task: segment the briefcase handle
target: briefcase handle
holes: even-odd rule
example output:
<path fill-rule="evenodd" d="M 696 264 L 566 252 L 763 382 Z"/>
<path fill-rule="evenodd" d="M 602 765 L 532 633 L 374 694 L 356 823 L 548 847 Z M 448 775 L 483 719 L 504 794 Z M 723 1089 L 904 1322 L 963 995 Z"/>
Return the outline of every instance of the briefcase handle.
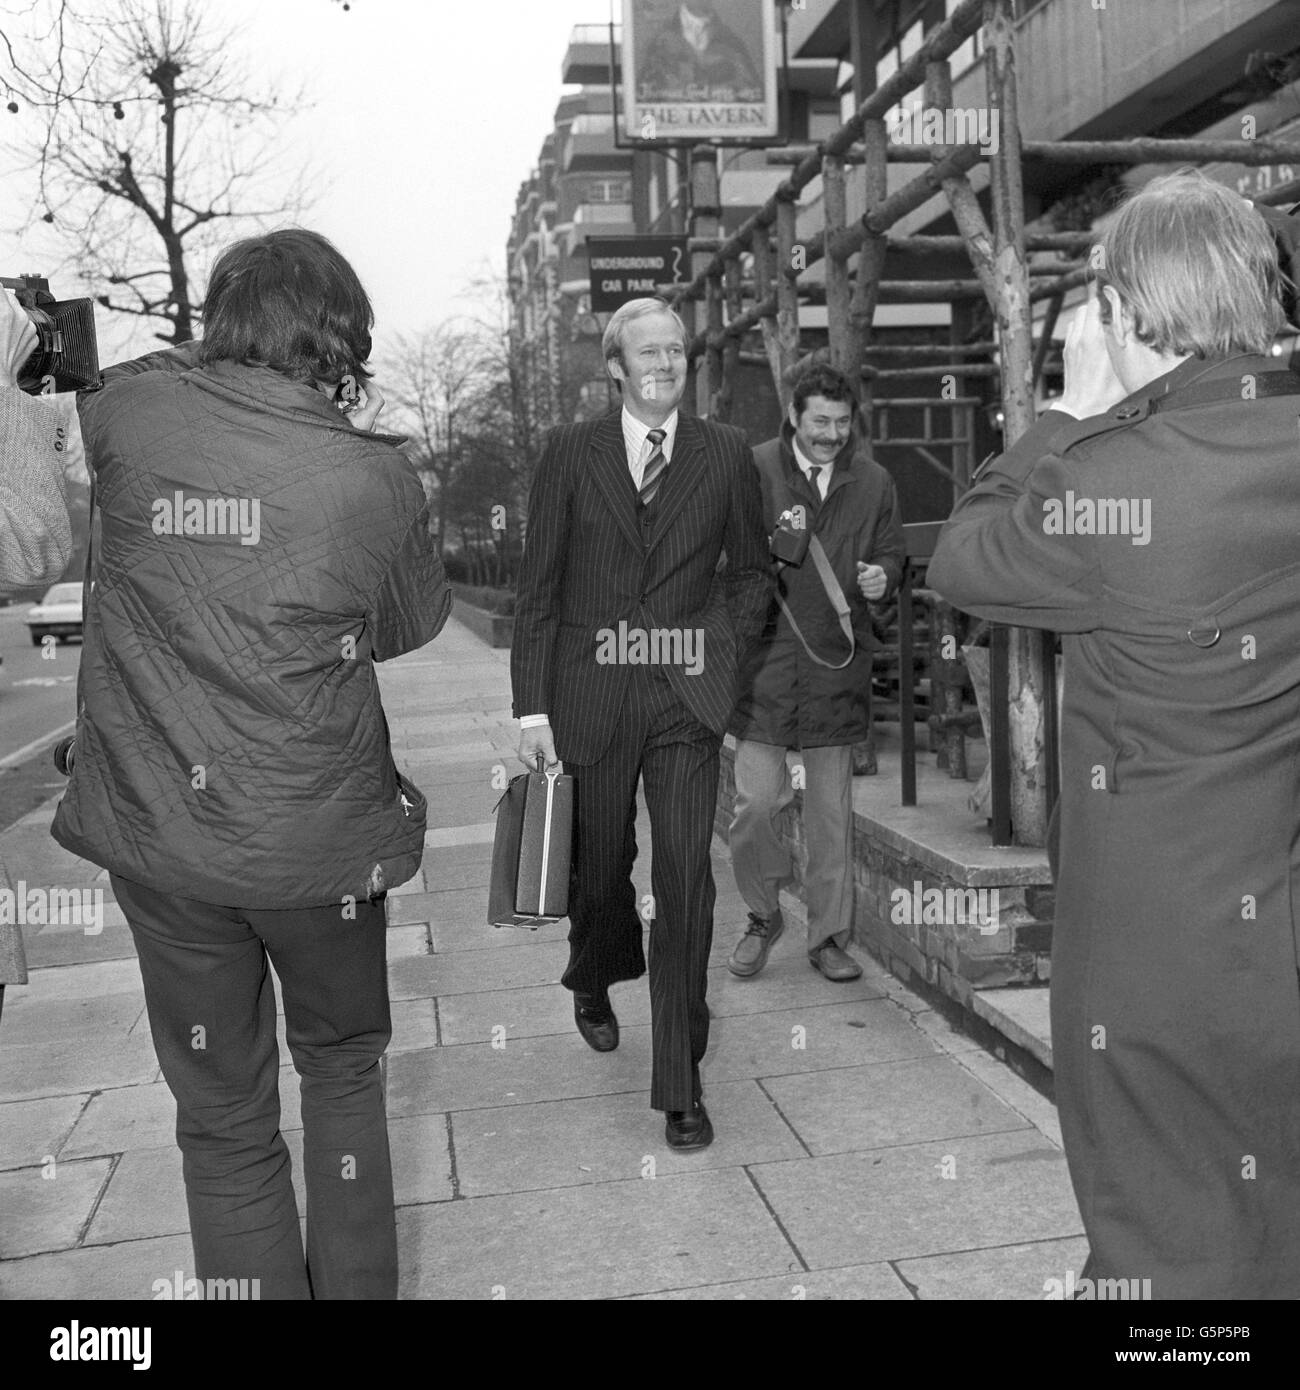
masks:
<path fill-rule="evenodd" d="M 548 771 L 543 752 L 539 749 L 535 755 L 538 774 L 546 776 L 549 780 L 553 780 L 562 774 L 558 769 L 558 764 L 556 771 Z"/>

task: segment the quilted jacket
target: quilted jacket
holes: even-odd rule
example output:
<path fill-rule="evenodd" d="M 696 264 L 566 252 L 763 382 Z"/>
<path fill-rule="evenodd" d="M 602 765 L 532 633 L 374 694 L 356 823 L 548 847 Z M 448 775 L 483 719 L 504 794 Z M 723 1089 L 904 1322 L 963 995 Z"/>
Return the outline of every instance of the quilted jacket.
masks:
<path fill-rule="evenodd" d="M 159 891 L 221 905 L 288 909 L 376 895 L 409 879 L 420 865 L 425 825 L 425 800 L 411 787 L 401 796 L 373 663 L 419 648 L 439 633 L 451 609 L 451 592 L 430 537 L 423 489 L 390 437 L 359 432 L 317 391 L 270 370 L 225 361 L 199 367 L 182 347 L 107 372 L 104 391 L 83 400 L 81 425 L 94 474 L 97 521 L 95 580 L 87 601 L 75 767 L 51 829 L 59 844 L 113 872 Z"/>

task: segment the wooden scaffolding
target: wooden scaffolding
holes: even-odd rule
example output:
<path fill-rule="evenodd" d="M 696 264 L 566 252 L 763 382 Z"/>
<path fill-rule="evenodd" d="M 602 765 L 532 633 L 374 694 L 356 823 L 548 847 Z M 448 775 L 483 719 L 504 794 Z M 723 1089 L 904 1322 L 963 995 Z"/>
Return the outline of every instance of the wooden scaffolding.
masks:
<path fill-rule="evenodd" d="M 691 161 L 693 280 L 670 297 L 676 307 L 696 306 L 694 343 L 698 413 L 725 421 L 733 408 L 737 367 L 744 361 L 766 360 L 784 412 L 794 377 L 813 360 L 825 360 L 863 384 L 863 405 L 869 419 L 875 383 L 895 376 L 999 376 L 1005 448 L 1014 444 L 1035 419 L 1034 390 L 1065 295 L 1088 280 L 1086 254 L 1094 236 L 1086 232 L 1026 236 L 1021 172 L 1023 160 L 1117 164 L 1229 162 L 1257 166 L 1298 160 L 1300 147 L 1259 140 L 1022 141 L 1017 111 L 1014 0 L 964 0 L 944 23 L 929 32 L 918 51 L 860 104 L 853 116 L 814 148 L 782 152 L 794 167 L 765 204 L 732 235 L 721 240 L 716 157 L 711 149 L 696 146 Z M 1009 770 L 1010 841 L 1035 847 L 1044 844 L 1055 775 L 1048 754 L 1054 710 L 1053 635 L 1014 627 L 1002 630 L 993 646 L 994 686 L 993 735 L 1004 738 Z M 999 138 L 987 155 L 980 144 L 899 144 L 886 129 L 885 115 L 920 87 L 926 108 L 952 109 L 950 55 L 982 27 L 989 121 L 998 120 Z M 874 313 L 878 303 L 954 301 L 981 297 L 988 303 L 996 339 L 957 351 L 931 346 L 912 349 L 919 365 L 882 373 L 868 364 Z M 883 280 L 888 250 L 924 255 L 961 249 L 968 256 L 975 278 L 952 280 Z M 801 356 L 799 276 L 823 260 L 829 347 Z M 891 237 L 889 228 L 942 192 L 960 235 Z M 801 191 L 821 177 L 824 229 L 800 242 L 796 222 Z M 989 162 L 991 227 L 967 174 L 981 158 Z M 886 167 L 892 162 L 929 165 L 922 174 L 889 194 Z M 847 214 L 849 177 L 861 178 L 866 211 L 851 223 Z M 1257 200 L 1274 204 L 1300 198 L 1300 179 L 1269 190 Z M 1040 340 L 1032 341 L 1031 304 L 1048 300 Z M 761 332 L 764 354 L 742 353 L 742 340 L 754 328 Z M 1028 252 L 1053 252 L 1062 258 L 1028 268 Z M 996 352 L 999 361 L 924 360 Z M 752 255 L 752 276 L 742 279 L 742 256 Z M 899 684 L 911 686 L 906 664 Z M 909 688 L 903 720 L 911 718 Z"/>

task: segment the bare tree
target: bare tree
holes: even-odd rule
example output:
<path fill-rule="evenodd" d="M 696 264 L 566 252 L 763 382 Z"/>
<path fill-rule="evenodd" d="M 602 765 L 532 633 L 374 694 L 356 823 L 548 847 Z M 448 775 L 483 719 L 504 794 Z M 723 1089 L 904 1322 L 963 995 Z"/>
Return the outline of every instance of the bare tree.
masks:
<path fill-rule="evenodd" d="M 274 130 L 301 105 L 300 95 L 257 90 L 240 64 L 233 34 L 217 28 L 199 0 L 39 0 L 22 14 L 23 25 L 0 28 L 0 49 L 11 59 L 6 81 L 10 112 L 26 107 L 39 124 L 26 143 L 38 179 L 40 206 L 32 211 L 61 232 L 81 277 L 105 308 L 165 325 L 155 336 L 172 344 L 194 337 L 196 266 L 234 222 L 279 219 L 304 207 L 305 174 L 289 187 L 271 185 Z"/>
<path fill-rule="evenodd" d="M 440 551 L 445 550 L 453 481 L 465 457 L 465 438 L 479 430 L 478 410 L 488 374 L 485 366 L 481 335 L 474 324 L 451 320 L 416 335 L 398 337 L 396 350 L 383 366 L 381 380 L 398 426 L 411 436 L 411 454 L 418 470 L 433 479 L 432 489 Z"/>

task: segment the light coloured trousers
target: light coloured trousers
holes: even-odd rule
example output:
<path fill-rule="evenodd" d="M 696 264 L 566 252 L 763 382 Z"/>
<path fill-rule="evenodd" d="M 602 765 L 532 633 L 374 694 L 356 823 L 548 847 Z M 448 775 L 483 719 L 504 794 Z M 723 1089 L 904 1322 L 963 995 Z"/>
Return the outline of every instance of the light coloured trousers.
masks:
<path fill-rule="evenodd" d="M 808 925 L 807 948 L 810 952 L 829 940 L 845 949 L 851 936 L 854 908 L 852 864 L 852 745 L 806 748 L 799 755 L 804 767 L 803 818 L 807 858 L 804 880 Z M 730 839 L 732 866 L 738 888 L 749 910 L 767 919 L 779 908 L 779 890 L 794 881 L 794 862 L 790 851 L 781 838 L 795 793 L 784 747 L 750 740 L 737 739 L 735 766 L 736 797 Z"/>

